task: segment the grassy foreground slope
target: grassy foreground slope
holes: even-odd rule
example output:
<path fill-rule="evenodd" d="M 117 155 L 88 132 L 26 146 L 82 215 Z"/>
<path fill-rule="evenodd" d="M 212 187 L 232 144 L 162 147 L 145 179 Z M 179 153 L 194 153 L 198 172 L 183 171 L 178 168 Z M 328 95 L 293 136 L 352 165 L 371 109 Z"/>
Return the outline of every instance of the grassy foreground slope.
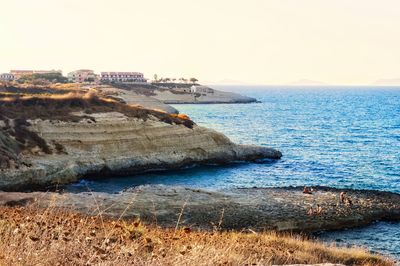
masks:
<path fill-rule="evenodd" d="M 316 242 L 306 240 L 299 236 L 285 236 L 274 233 L 230 232 L 219 232 L 217 224 L 215 232 L 199 232 L 190 230 L 190 228 L 162 229 L 156 226 L 157 221 L 151 226 L 146 226 L 137 221 L 108 220 L 99 215 L 93 217 L 83 216 L 70 212 L 49 208 L 45 211 L 38 211 L 32 207 L 0 207 L 0 265 L 158 265 L 258 265 L 329 262 L 350 265 L 395 265 L 392 261 L 361 249 L 329 247 Z"/>

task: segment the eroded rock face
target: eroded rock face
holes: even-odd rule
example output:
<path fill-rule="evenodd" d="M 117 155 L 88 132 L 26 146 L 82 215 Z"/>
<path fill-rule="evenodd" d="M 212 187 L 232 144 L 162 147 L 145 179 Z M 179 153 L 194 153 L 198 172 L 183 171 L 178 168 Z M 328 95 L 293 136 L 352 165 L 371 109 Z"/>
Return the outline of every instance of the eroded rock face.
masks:
<path fill-rule="evenodd" d="M 29 166 L 21 165 L 18 169 L 4 168 L 0 171 L 0 189 L 5 190 L 16 189 L 53 184 L 63 184 L 75 181 L 82 177 L 89 176 L 96 176 L 127 175 L 146 170 L 151 170 L 177 168 L 190 164 L 201 163 L 227 163 L 232 161 L 243 160 L 248 161 L 265 158 L 278 159 L 282 156 L 279 151 L 269 148 L 254 146 L 236 145 L 221 133 L 195 125 L 189 127 L 184 125 L 170 124 L 150 115 L 145 119 L 130 117 L 118 112 L 108 112 L 104 113 L 91 113 L 90 118 L 83 118 L 76 122 L 55 120 L 28 120 L 29 124 L 28 129 L 47 143 L 50 154 L 32 150 L 29 154 L 22 154 L 25 160 L 29 160 Z M 85 114 L 74 113 L 74 116 L 80 116 L 85 117 Z"/>
<path fill-rule="evenodd" d="M 70 209 L 91 215 L 101 214 L 109 217 L 127 219 L 139 218 L 145 222 L 165 227 L 186 226 L 193 228 L 212 230 L 216 228 L 226 230 L 234 229 L 238 230 L 247 229 L 258 230 L 297 231 L 310 232 L 348 228 L 366 225 L 372 222 L 380 220 L 387 220 L 396 221 L 400 220 L 400 195 L 386 192 L 355 190 L 342 190 L 320 187 L 311 195 L 303 194 L 302 188 L 268 188 L 234 189 L 216 192 L 179 187 L 159 186 L 140 186 L 117 194 L 99 193 L 60 194 L 54 193 L 0 193 L 0 204 L 12 206 L 32 204 L 37 207 L 44 208 L 51 206 Z M 346 191 L 348 196 L 353 202 L 353 206 L 347 206 L 340 202 L 340 196 L 341 191 Z M 308 211 L 310 207 L 315 207 L 318 203 L 322 208 L 322 213 L 309 216 Z"/>

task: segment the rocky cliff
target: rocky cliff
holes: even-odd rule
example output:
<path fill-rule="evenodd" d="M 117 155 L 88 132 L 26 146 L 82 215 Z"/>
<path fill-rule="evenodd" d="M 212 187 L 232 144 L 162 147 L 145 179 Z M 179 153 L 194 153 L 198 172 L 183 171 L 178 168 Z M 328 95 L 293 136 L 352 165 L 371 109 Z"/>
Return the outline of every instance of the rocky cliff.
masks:
<path fill-rule="evenodd" d="M 84 177 L 97 177 L 115 175 L 129 175 L 142 171 L 175 168 L 198 163 L 224 163 L 241 160 L 249 161 L 264 158 L 279 159 L 282 153 L 273 149 L 263 147 L 239 145 L 234 144 L 223 134 L 198 126 L 185 116 L 168 114 L 127 105 L 107 99 L 100 99 L 94 96 L 64 96 L 60 98 L 40 98 L 34 97 L 11 99 L 0 101 L 0 151 L 0 189 L 5 190 L 72 182 Z"/>

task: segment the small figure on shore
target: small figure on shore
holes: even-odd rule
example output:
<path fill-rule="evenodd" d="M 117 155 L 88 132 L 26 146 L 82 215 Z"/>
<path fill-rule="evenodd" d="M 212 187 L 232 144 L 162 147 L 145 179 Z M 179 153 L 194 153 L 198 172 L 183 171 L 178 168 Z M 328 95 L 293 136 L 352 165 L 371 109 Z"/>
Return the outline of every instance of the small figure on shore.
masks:
<path fill-rule="evenodd" d="M 314 213 L 313 207 L 310 207 L 310 208 L 307 213 L 309 213 L 307 214 L 311 216 L 315 214 Z"/>
<path fill-rule="evenodd" d="M 303 190 L 303 193 L 306 194 L 312 194 L 313 191 L 312 188 L 305 186 Z"/>
<path fill-rule="evenodd" d="M 322 214 L 323 210 L 321 206 L 318 203 L 317 206 L 315 209 L 311 206 L 308 211 L 307 214 L 310 216 L 318 215 Z"/>
<path fill-rule="evenodd" d="M 345 202 L 346 205 L 348 206 L 352 206 L 353 205 L 352 200 L 348 197 L 346 197 Z"/>
<path fill-rule="evenodd" d="M 316 213 L 317 215 L 321 214 L 323 210 L 321 206 L 318 204 L 317 203 Z"/>
<path fill-rule="evenodd" d="M 351 199 L 347 196 L 346 192 L 341 192 L 340 195 L 340 202 L 346 205 L 347 206 L 352 206 L 353 204 Z"/>
<path fill-rule="evenodd" d="M 340 195 L 340 201 L 341 203 L 345 203 L 346 192 L 341 192 Z"/>

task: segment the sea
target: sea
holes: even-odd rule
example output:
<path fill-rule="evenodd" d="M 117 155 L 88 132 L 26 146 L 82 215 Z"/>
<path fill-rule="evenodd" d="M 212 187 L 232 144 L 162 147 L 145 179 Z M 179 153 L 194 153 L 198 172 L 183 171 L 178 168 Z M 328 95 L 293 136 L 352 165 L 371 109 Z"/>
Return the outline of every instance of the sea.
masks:
<path fill-rule="evenodd" d="M 245 144 L 255 144 L 279 149 L 283 154 L 282 160 L 253 163 L 238 163 L 222 166 L 200 166 L 174 171 L 147 173 L 129 177 L 119 177 L 96 180 L 86 180 L 67 186 L 66 191 L 79 192 L 88 190 L 114 193 L 130 187 L 146 184 L 176 185 L 214 190 L 236 187 L 272 187 L 295 186 L 328 186 L 340 188 L 371 189 L 400 193 L 400 87 L 362 87 L 336 86 L 332 87 L 302 86 L 291 87 L 281 86 L 213 86 L 217 89 L 236 92 L 255 98 L 260 102 L 248 104 L 194 104 L 174 105 L 180 112 L 188 115 L 199 125 L 211 128 L 226 134 L 234 142 Z M 339 231 L 318 233 L 316 237 L 327 243 L 334 243 L 340 246 L 358 246 L 393 257 L 400 261 L 400 223 L 378 222 L 367 227 Z"/>

